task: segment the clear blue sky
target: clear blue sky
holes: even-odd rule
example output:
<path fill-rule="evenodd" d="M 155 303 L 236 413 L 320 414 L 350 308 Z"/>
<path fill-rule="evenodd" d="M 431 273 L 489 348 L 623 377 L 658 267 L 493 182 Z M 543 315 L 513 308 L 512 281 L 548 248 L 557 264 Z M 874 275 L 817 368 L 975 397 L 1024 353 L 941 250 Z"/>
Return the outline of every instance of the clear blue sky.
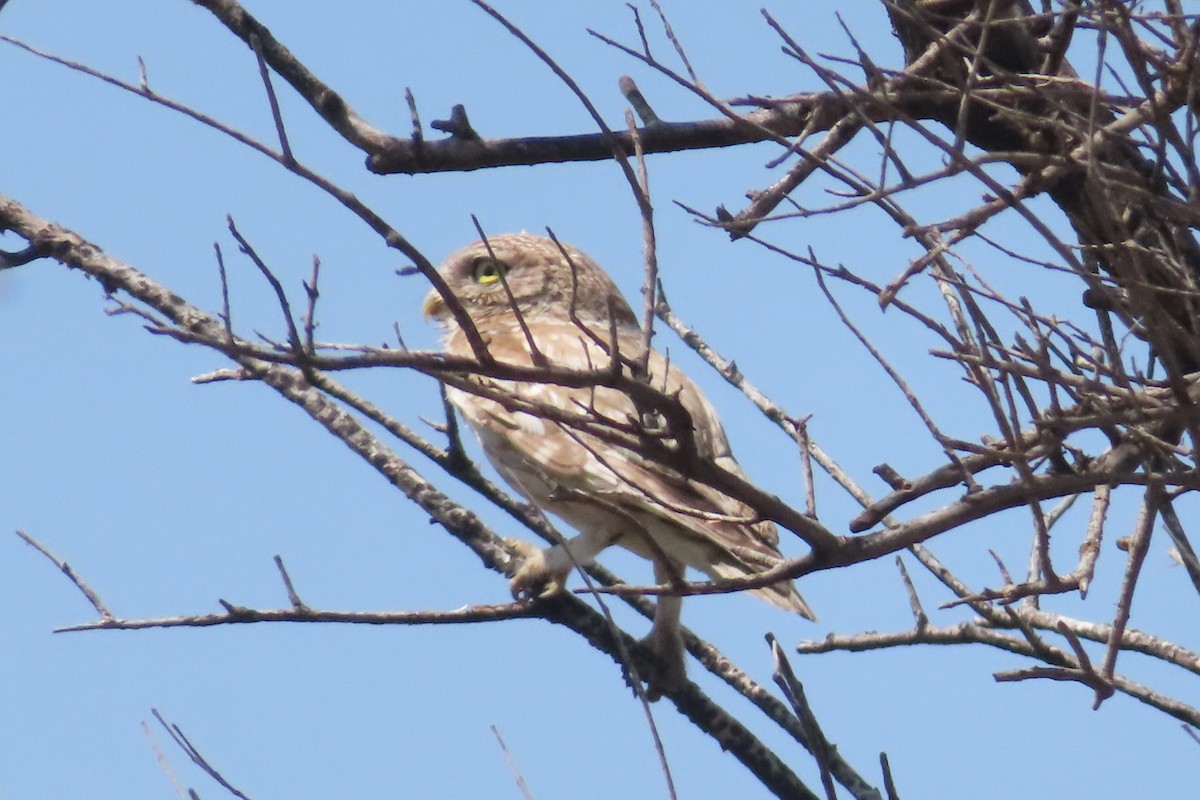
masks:
<path fill-rule="evenodd" d="M 0 275 L 0 709 L 0 800 L 67 797 L 163 798 L 173 791 L 140 724 L 158 707 L 236 785 L 254 797 L 519 797 L 489 726 L 497 726 L 537 798 L 665 797 L 642 714 L 611 662 L 568 633 L 536 620 L 435 629 L 268 625 L 192 630 L 51 634 L 53 627 L 91 620 L 93 611 L 53 567 L 10 533 L 23 528 L 68 560 L 123 617 L 212 612 L 220 599 L 261 608 L 287 604 L 271 558 L 282 554 L 303 598 L 316 607 L 348 609 L 441 609 L 506 600 L 506 584 L 322 431 L 269 391 L 253 385 L 191 385 L 191 377 L 226 365 L 214 354 L 148 335 L 133 316 L 106 316 L 101 287 L 53 263 Z M 331 200 L 235 142 L 152 104 L 0 44 L 0 189 L 214 312 L 221 304 L 212 243 L 220 242 L 230 269 L 235 323 L 274 336 L 283 329 L 267 290 L 228 237 L 228 213 L 299 298 L 314 253 L 323 259 L 323 340 L 386 342 L 396 321 L 411 347 L 432 347 L 435 336 L 420 317 L 421 279 L 393 275 L 404 263 Z M 831 741 L 872 780 L 886 750 L 904 797 L 1191 797 L 1199 751 L 1173 720 L 1119 696 L 1094 713 L 1086 689 L 1051 682 L 995 685 L 990 674 L 1027 662 L 983 649 L 914 650 L 792 659 Z M 812 434 L 863 483 L 882 493 L 869 469 L 883 459 L 909 475 L 937 463 L 922 427 L 825 304 L 808 273 L 695 224 L 671 202 L 739 208 L 745 192 L 775 179 L 762 165 L 777 153 L 767 146 L 650 159 L 664 280 L 677 311 L 795 416 L 813 413 Z M 404 89 L 411 86 L 426 123 L 464 102 L 478 131 L 492 137 L 592 131 L 586 112 L 531 54 L 470 3 L 299 3 L 262 0 L 245 5 L 372 124 L 402 135 L 410 129 Z M 298 158 L 358 193 L 434 260 L 475 238 L 470 213 L 491 233 L 550 227 L 603 263 L 632 298 L 640 285 L 641 237 L 637 212 L 617 168 L 605 163 L 382 179 L 281 85 L 286 123 Z M 11 0 L 0 15 L 0 32 L 136 82 L 141 55 L 152 88 L 270 142 L 273 131 L 253 57 L 205 12 L 182 0 Z M 907 628 L 911 617 L 891 560 L 806 578 L 801 588 L 822 619 L 815 626 L 743 596 L 696 598 L 685 604 L 685 621 L 769 685 L 768 630 L 786 644 L 836 631 Z M 632 73 L 664 119 L 711 116 L 702 103 L 586 34 L 587 26 L 636 42 L 625 2 L 575 4 L 506 2 L 499 6 L 569 69 L 615 127 L 624 113 L 616 79 Z M 727 2 L 700 9 L 677 0 L 666 7 L 701 76 L 717 96 L 818 90 L 815 78 L 783 55 L 753 3 Z M 802 505 L 797 453 L 737 394 L 664 333 L 659 340 L 712 395 L 747 471 L 770 490 Z M 918 252 L 875 214 L 815 219 L 772 228 L 774 239 L 888 281 Z M 897 314 L 881 315 L 871 299 L 847 295 L 847 306 L 930 396 L 930 409 L 957 436 L 978 437 L 979 406 L 946 365 L 920 356 L 930 342 Z M 741 767 L 662 703 L 654 708 L 681 798 L 765 795 Z M 1195 647 L 1193 596 L 1173 604 L 1187 577 L 1155 546 L 1133 622 Z M 1022 564 L 1027 518 L 1013 513 L 933 547 L 969 579 L 996 584 L 989 546 Z M 407 421 L 440 415 L 435 386 L 391 370 L 348 379 Z M 777 18 L 812 51 L 853 55 L 828 3 L 777 3 Z M 879 2 L 836 3 L 877 62 L 901 63 Z M 1058 287 L 989 253 L 975 265 L 1005 287 L 1052 294 Z M 1083 614 L 1106 618 L 1122 561 L 1110 551 Z M 180 781 L 208 798 L 224 796 L 151 726 Z M 855 507 L 825 482 L 819 485 L 822 520 L 838 530 Z M 1131 663 L 1134 675 L 1171 693 L 1194 698 L 1194 682 Z M 921 200 L 929 222 L 972 203 L 980 192 Z M 765 725 L 754 725 L 815 786 L 808 758 Z M 604 562 L 643 581 L 645 564 L 613 552 Z M 702 675 L 713 697 L 753 720 L 747 705 Z M 930 610 L 948 597 L 918 577 Z M 522 535 L 509 518 L 488 515 L 503 535 Z M 938 625 L 965 618 L 959 609 L 934 615 Z"/>

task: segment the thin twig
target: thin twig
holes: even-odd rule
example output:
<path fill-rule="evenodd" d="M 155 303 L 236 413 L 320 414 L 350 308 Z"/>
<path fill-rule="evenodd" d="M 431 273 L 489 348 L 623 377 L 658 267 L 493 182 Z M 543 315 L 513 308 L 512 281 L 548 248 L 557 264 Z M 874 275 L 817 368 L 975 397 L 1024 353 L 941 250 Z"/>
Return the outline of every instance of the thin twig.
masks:
<path fill-rule="evenodd" d="M 533 800 L 533 796 L 528 787 L 525 781 L 521 771 L 509 750 L 497 726 L 493 723 L 490 728 L 494 735 L 506 761 L 512 772 L 518 788 L 525 800 Z"/>
<path fill-rule="evenodd" d="M 272 288 L 279 304 L 287 327 L 289 344 L 297 354 L 304 352 L 301 341 L 286 293 L 279 280 L 237 228 L 232 216 L 226 215 L 227 225 L 230 232 L 237 242 L 242 252 L 247 255 Z"/>
<path fill-rule="evenodd" d="M 812 415 L 794 421 L 795 431 L 795 437 L 800 449 L 802 478 L 805 490 L 806 514 L 814 519 L 818 519 L 815 485 L 812 466 L 813 452 L 816 449 L 809 436 L 807 424 Z"/>
<path fill-rule="evenodd" d="M 227 274 L 222 252 L 218 242 L 214 242 L 213 246 L 218 267 L 222 300 L 222 309 L 221 318 L 224 323 L 227 343 L 232 344 L 234 340 L 230 305 L 229 288 Z"/>
<path fill-rule="evenodd" d="M 836 800 L 836 792 L 830 768 L 829 752 L 833 748 L 824 735 L 809 705 L 802 685 L 794 673 L 784 651 L 773 634 L 769 632 L 765 637 L 771 650 L 774 667 L 773 678 L 792 706 L 806 734 L 813 755 L 817 763 L 827 800 Z"/>
<path fill-rule="evenodd" d="M 657 298 L 658 278 L 657 243 L 653 217 L 653 207 L 650 201 L 648 175 L 642 144 L 631 114 L 627 110 L 626 118 L 629 131 L 635 146 L 635 160 L 638 171 L 638 186 L 636 192 L 642 222 L 644 266 L 644 278 L 641 291 L 643 296 L 642 351 L 638 356 L 637 363 L 638 374 L 649 377 L 649 366 L 654 328 L 655 314 L 658 304 Z"/>
<path fill-rule="evenodd" d="M 188 793 L 176 774 L 166 754 L 158 744 L 148 723 L 144 719 L 141 723 L 141 727 L 154 754 L 156 759 L 163 771 L 176 795 L 181 800 L 188 800 Z"/>
<path fill-rule="evenodd" d="M 899 796 L 894 781 L 889 760 L 886 752 L 880 752 L 880 760 L 881 770 L 883 774 L 885 791 L 886 791 L 888 800 L 899 800 Z"/>
<path fill-rule="evenodd" d="M 310 280 L 302 283 L 308 299 L 308 304 L 303 320 L 305 336 L 304 344 L 306 353 L 310 355 L 315 354 L 314 338 L 316 326 L 316 307 L 319 295 L 320 258 L 314 254 L 312 261 L 312 270 Z"/>
<path fill-rule="evenodd" d="M 913 583 L 901 556 L 897 554 L 895 561 L 905 587 L 912 613 L 914 617 L 916 628 L 920 630 L 929 627 L 929 617 L 923 608 Z"/>
<path fill-rule="evenodd" d="M 263 54 L 262 44 L 258 35 L 251 34 L 250 43 L 257 59 L 260 75 L 266 91 L 273 120 L 280 143 L 280 151 L 285 162 L 295 162 L 290 146 L 283 121 L 280 107 L 270 77 L 270 72 Z"/>
<path fill-rule="evenodd" d="M 122 618 L 111 616 L 95 621 L 56 628 L 54 632 L 72 632 L 96 630 L 137 630 L 154 628 L 207 627 L 238 624 L 289 622 L 381 625 L 409 625 L 413 626 L 467 624 L 524 619 L 539 616 L 537 610 L 524 603 L 510 603 L 495 605 L 474 605 L 451 611 L 402 611 L 380 612 L 315 609 L 303 604 L 280 609 L 255 609 L 219 600 L 224 609 L 222 613 L 139 618 Z"/>
<path fill-rule="evenodd" d="M 301 611 L 310 610 L 308 606 L 300 599 L 295 589 L 291 578 L 285 567 L 281 556 L 277 554 L 273 559 L 283 581 L 289 599 L 294 609 Z"/>
<path fill-rule="evenodd" d="M 241 800 L 252 800 L 249 796 L 234 786 L 203 756 L 178 725 L 167 722 L 157 709 L 152 708 L 151 713 L 173 740 L 188 757 L 191 761 L 228 792 Z"/>
<path fill-rule="evenodd" d="M 1164 500 L 1163 487 L 1152 480 L 1147 486 L 1141 510 L 1135 525 L 1117 605 L 1117 609 L 1112 625 L 1110 639 L 1103 662 L 1102 675 L 1109 682 L 1113 681 L 1117 659 L 1126 625 L 1130 616 L 1134 592 L 1142 565 L 1149 550 L 1149 545 L 1156 518 Z M 1093 708 L 1098 708 L 1106 697 L 1098 690 Z"/>
<path fill-rule="evenodd" d="M 102 623 L 111 621 L 116 618 L 107 608 L 96 592 L 63 560 L 50 551 L 47 547 L 36 540 L 22 530 L 17 530 L 15 534 L 52 562 L 80 591 L 96 611 L 100 614 Z"/>

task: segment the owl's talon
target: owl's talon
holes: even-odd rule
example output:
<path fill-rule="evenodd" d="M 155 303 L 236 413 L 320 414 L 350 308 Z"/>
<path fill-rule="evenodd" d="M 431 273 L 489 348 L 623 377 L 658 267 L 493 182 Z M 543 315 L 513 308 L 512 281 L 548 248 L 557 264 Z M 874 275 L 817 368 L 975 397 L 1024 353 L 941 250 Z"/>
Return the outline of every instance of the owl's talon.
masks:
<path fill-rule="evenodd" d="M 655 662 L 656 674 L 652 677 L 646 677 L 644 690 L 647 701 L 655 702 L 664 695 L 678 690 L 688 683 L 684 661 L 682 641 L 677 638 L 677 634 L 665 636 L 658 632 L 653 632 L 639 642 L 640 646 L 650 653 Z"/>
<path fill-rule="evenodd" d="M 526 552 L 525 561 L 508 584 L 514 600 L 521 602 L 531 602 L 564 591 L 565 574 L 552 568 L 548 561 L 545 550 L 537 549 L 526 543 L 516 549 Z"/>

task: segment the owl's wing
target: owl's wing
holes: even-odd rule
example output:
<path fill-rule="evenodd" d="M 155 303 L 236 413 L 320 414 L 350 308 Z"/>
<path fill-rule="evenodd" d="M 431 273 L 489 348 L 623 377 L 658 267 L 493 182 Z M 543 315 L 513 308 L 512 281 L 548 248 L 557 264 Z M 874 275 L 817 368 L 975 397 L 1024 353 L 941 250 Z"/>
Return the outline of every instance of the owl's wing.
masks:
<path fill-rule="evenodd" d="M 744 577 L 776 566 L 784 560 L 778 549 L 779 535 L 774 522 L 759 519 L 751 507 L 711 486 L 682 476 L 667 466 L 630 452 L 626 485 L 653 488 L 638 495 L 650 497 L 645 511 L 668 520 L 716 545 L 719 551 L 698 567 L 714 578 Z M 698 457 L 712 461 L 725 470 L 744 480 L 749 478 L 734 457 L 726 434 L 715 409 L 696 385 L 658 353 L 652 351 L 649 366 L 651 384 L 678 398 L 691 417 L 694 441 Z M 814 614 L 789 580 L 753 591 L 774 604 L 815 620 Z M 620 394 L 620 400 L 632 407 L 629 398 Z"/>
<path fill-rule="evenodd" d="M 650 543 L 640 548 L 633 536 L 621 543 L 653 559 L 657 549 L 676 562 L 697 568 L 714 578 L 745 577 L 780 564 L 777 528 L 769 521 L 759 520 L 750 507 L 710 486 L 685 478 L 673 469 L 619 445 L 564 423 L 515 409 L 499 400 L 453 390 L 450 396 L 479 437 L 488 456 L 500 473 L 532 502 L 563 517 L 577 527 L 601 510 L 613 518 L 633 521 Z M 692 418 L 697 454 L 744 478 L 745 474 L 732 455 L 725 433 L 711 404 L 683 373 L 652 351 L 649 365 L 652 385 L 678 397 Z M 543 404 L 571 415 L 584 414 L 624 423 L 637 420 L 637 409 L 627 394 L 604 387 L 566 387 L 553 384 L 491 381 L 490 388 L 530 403 Z M 599 368 L 607 363 L 607 353 L 572 326 L 543 324 L 535 332 L 538 346 L 551 362 L 576 369 Z M 812 613 L 789 580 L 753 591 L 772 603 L 813 619 Z M 494 356 L 503 361 L 528 364 L 528 353 L 523 338 L 498 337 L 488 344 Z M 637 337 L 622 337 L 625 352 L 635 352 Z"/>

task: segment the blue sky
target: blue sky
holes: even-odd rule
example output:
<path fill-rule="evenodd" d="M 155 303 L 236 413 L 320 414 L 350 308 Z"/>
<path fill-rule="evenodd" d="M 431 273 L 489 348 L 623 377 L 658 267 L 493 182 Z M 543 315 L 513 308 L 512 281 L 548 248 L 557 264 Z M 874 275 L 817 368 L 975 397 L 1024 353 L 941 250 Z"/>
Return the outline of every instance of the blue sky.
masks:
<path fill-rule="evenodd" d="M 217 355 L 147 334 L 134 317 L 106 315 L 101 287 L 50 262 L 0 274 L 0 604 L 0 800 L 59 797 L 165 798 L 173 788 L 141 726 L 157 707 L 234 783 L 253 797 L 519 797 L 490 726 L 498 727 L 535 797 L 666 796 L 642 714 L 611 662 L 568 633 L 536 620 L 434 629 L 262 624 L 218 629 L 52 634 L 52 628 L 91 620 L 91 609 L 59 573 L 10 531 L 25 529 L 71 563 L 122 617 L 213 612 L 219 599 L 260 608 L 287 604 L 271 558 L 282 555 L 302 597 L 315 607 L 349 609 L 446 609 L 507 599 L 506 585 L 338 443 L 262 386 L 190 384 L 190 378 L 225 365 Z M 236 324 L 274 336 L 283 330 L 272 298 L 225 230 L 228 213 L 298 298 L 315 253 L 323 262 L 323 340 L 386 342 L 396 322 L 410 347 L 433 347 L 436 334 L 420 318 L 421 278 L 397 278 L 402 261 L 327 197 L 229 139 L 154 105 L 0 43 L 0 191 L 76 232 L 212 312 L 221 304 L 212 243 L 226 253 Z M 1173 720 L 1119 696 L 1094 713 L 1086 689 L 1048 682 L 996 685 L 991 673 L 1027 664 L 999 652 L 947 648 L 792 658 L 826 733 L 850 762 L 876 781 L 878 752 L 888 752 L 902 796 L 1186 797 L 1199 750 Z M 908 475 L 933 466 L 937 455 L 915 416 L 829 309 L 808 272 L 696 224 L 672 203 L 740 209 L 745 191 L 770 184 L 771 145 L 649 159 L 663 274 L 674 309 L 796 417 L 812 413 L 812 435 L 865 485 L 882 494 L 869 469 L 883 459 Z M 544 65 L 469 2 L 302 4 L 263 0 L 245 5 L 372 124 L 403 136 L 410 126 L 403 90 L 412 88 L 426 124 L 461 102 L 484 137 L 591 132 L 591 119 Z M 621 174 L 609 163 L 379 178 L 282 85 L 283 110 L 296 156 L 369 202 L 434 261 L 475 238 L 470 213 L 491 233 L 551 228 L 604 264 L 632 299 L 641 283 L 640 221 Z M 0 15 L 0 32 L 135 82 L 141 55 L 152 87 L 270 143 L 273 129 L 252 55 L 205 12 L 186 2 L 11 0 Z M 786 644 L 836 631 L 905 629 L 912 621 L 891 559 L 805 578 L 801 589 L 822 620 L 814 626 L 745 596 L 696 598 L 685 604 L 685 622 L 769 685 L 768 630 Z M 586 34 L 588 26 L 634 43 L 637 38 L 625 3 L 551 4 L 513 1 L 500 6 L 578 80 L 614 127 L 623 119 L 617 77 L 629 72 L 664 119 L 711 117 L 704 104 Z M 699 73 L 716 96 L 819 90 L 816 79 L 782 54 L 753 2 L 700 9 L 677 1 L 666 8 Z M 881 340 L 948 430 L 967 439 L 981 435 L 979 402 L 948 365 L 922 355 L 936 341 L 895 313 L 881 314 L 871 298 L 840 292 L 856 321 Z M 887 282 L 919 252 L 872 211 L 774 225 L 768 237 Z M 658 338 L 718 405 L 740 459 L 757 483 L 802 505 L 797 453 L 741 397 L 664 332 Z M 739 765 L 660 702 L 654 709 L 681 798 L 766 795 Z M 989 547 L 1022 564 L 1029 522 L 1015 512 L 934 543 L 934 551 L 973 581 L 996 584 Z M 1133 623 L 1195 647 L 1186 576 L 1154 545 Z M 406 421 L 441 413 L 434 385 L 394 370 L 346 377 Z M 772 11 L 813 52 L 853 55 L 829 3 L 791 3 Z M 999 285 L 1072 308 L 1079 288 L 977 250 L 975 265 Z M 835 4 L 877 62 L 901 61 L 879 3 Z M 1110 551 L 1089 601 L 1060 606 L 1105 620 L 1123 562 Z M 825 480 L 817 484 L 821 519 L 837 531 L 856 509 Z M 223 796 L 150 726 L 181 782 L 209 798 Z M 1189 700 L 1195 684 L 1126 657 L 1134 677 Z M 918 197 L 925 222 L 960 212 L 979 190 Z M 814 786 L 809 760 L 768 726 L 751 723 Z M 650 571 L 634 557 L 611 552 L 604 562 L 641 581 Z M 713 697 L 754 721 L 745 703 L 701 675 Z M 916 576 L 929 610 L 949 598 Z M 510 518 L 486 515 L 503 535 L 522 535 Z M 1072 528 L 1059 554 L 1065 568 L 1076 542 Z M 447 486 L 435 467 L 413 455 L 415 466 Z M 935 613 L 938 625 L 966 618 L 959 610 Z M 995 232 L 1022 236 L 1002 218 Z"/>

